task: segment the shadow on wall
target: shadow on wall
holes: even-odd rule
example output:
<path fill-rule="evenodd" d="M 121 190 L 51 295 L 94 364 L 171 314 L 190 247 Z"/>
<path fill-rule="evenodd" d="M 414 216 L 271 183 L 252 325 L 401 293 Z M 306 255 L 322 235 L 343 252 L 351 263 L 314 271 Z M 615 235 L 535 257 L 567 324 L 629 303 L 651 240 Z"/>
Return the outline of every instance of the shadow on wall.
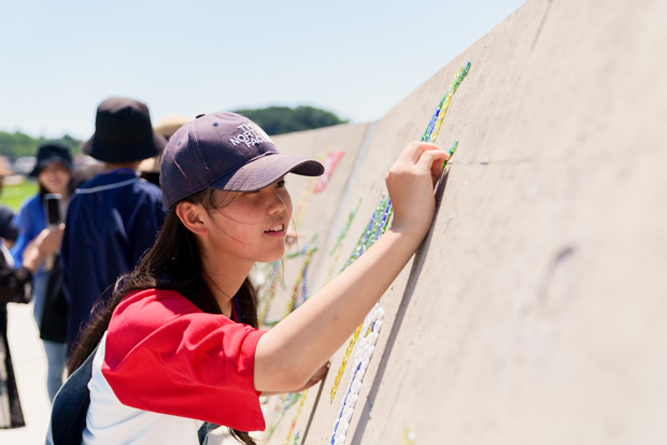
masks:
<path fill-rule="evenodd" d="M 351 443 L 361 443 L 361 439 L 364 435 L 367 424 L 371 420 L 370 411 L 374 404 L 379 391 L 380 383 L 382 382 L 387 365 L 388 358 L 391 354 L 413 295 L 421 274 L 425 260 L 427 256 L 436 224 L 448 177 L 449 171 L 448 167 L 443 173 L 437 185 L 434 193 L 435 199 L 435 216 L 430 229 L 426 237 L 417 251 L 415 256 L 405 290 L 400 303 L 395 320 L 390 331 L 384 352 L 376 374 L 369 391 L 369 395 L 363 408 L 358 425 Z"/>

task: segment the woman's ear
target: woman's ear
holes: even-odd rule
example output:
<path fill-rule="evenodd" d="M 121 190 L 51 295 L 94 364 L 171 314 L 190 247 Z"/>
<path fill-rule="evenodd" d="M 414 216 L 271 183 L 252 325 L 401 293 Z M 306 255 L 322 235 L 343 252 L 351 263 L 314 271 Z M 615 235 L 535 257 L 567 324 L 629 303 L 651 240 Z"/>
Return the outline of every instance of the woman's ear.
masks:
<path fill-rule="evenodd" d="M 209 233 L 209 229 L 207 225 L 208 215 L 205 209 L 201 205 L 186 201 L 185 201 L 178 204 L 176 208 L 176 214 L 185 227 L 196 235 L 205 235 Z"/>

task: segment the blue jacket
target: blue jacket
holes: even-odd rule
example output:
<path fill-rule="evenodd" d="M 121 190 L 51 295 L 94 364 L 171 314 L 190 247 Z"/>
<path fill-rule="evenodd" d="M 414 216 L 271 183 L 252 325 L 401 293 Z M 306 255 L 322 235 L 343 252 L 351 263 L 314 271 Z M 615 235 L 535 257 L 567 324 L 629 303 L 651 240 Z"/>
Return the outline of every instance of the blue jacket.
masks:
<path fill-rule="evenodd" d="M 24 251 L 27 246 L 42 230 L 46 228 L 46 219 L 44 207 L 40 199 L 39 193 L 23 201 L 19 213 L 15 219 L 15 223 L 19 230 L 19 235 L 17 241 L 10 251 L 15 261 L 15 267 L 19 267 L 22 264 Z"/>
<path fill-rule="evenodd" d="M 64 283 L 69 304 L 68 323 L 68 344 L 72 344 L 81 328 L 89 319 L 91 309 L 98 298 L 107 299 L 111 296 L 111 290 L 118 277 L 134 268 L 145 251 L 153 245 L 158 231 L 164 221 L 165 209 L 161 200 L 161 192 L 158 187 L 136 176 L 133 171 L 125 170 L 98 175 L 78 188 L 69 205 L 62 249 Z"/>

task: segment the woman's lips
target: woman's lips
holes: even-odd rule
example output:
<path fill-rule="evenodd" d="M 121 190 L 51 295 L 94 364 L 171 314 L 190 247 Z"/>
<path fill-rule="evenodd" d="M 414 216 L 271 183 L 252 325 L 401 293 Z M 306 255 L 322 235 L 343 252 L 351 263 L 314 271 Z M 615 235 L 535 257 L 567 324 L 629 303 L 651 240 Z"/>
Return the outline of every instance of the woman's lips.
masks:
<path fill-rule="evenodd" d="M 278 224 L 271 229 L 263 232 L 269 236 L 278 237 L 284 237 L 286 234 L 285 228 L 284 224 Z"/>

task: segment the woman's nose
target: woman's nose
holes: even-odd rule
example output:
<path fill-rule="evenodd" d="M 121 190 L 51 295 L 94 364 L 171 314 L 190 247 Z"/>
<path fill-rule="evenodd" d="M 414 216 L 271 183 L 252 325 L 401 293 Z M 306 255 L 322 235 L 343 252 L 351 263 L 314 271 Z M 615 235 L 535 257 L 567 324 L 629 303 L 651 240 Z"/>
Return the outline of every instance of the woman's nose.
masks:
<path fill-rule="evenodd" d="M 268 210 L 269 214 L 279 213 L 285 210 L 286 206 L 285 200 L 280 194 L 279 189 L 270 189 L 267 197 L 268 201 Z"/>

